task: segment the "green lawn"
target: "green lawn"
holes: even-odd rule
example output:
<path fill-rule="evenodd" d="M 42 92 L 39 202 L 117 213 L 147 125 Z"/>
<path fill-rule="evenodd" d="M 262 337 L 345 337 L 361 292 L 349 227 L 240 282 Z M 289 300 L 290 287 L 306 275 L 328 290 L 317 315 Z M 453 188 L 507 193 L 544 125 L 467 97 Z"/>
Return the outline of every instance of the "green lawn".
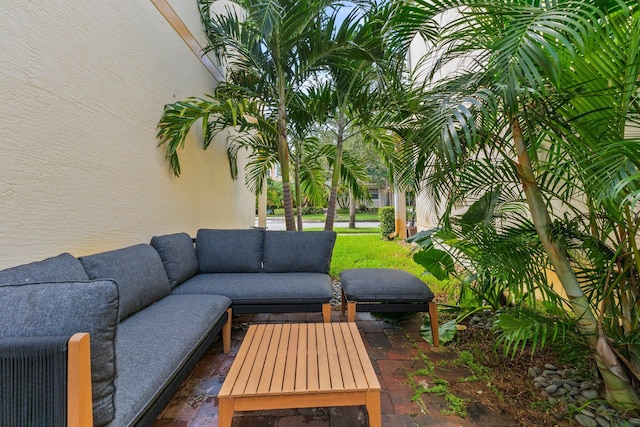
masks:
<path fill-rule="evenodd" d="M 397 268 L 419 276 L 428 284 L 432 291 L 438 292 L 443 285 L 431 276 L 421 276 L 424 269 L 413 261 L 411 254 L 411 247 L 399 241 L 391 241 L 383 240 L 379 234 L 349 235 L 338 234 L 333 254 L 330 275 L 337 278 L 342 270 L 352 268 Z"/>

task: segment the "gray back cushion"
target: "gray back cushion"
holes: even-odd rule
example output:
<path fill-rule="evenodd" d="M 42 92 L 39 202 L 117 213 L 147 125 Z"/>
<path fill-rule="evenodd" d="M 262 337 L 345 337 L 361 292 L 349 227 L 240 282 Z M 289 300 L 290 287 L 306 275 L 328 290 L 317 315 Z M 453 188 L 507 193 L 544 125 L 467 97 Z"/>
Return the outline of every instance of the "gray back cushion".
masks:
<path fill-rule="evenodd" d="M 198 261 L 192 239 L 187 233 L 177 233 L 175 234 L 160 236 L 154 236 L 151 240 L 150 244 L 154 247 L 160 256 L 170 283 L 171 289 L 198 273 Z"/>
<path fill-rule="evenodd" d="M 94 281 L 92 282 L 64 282 L 15 285 L 0 285 L 0 299 L 3 307 L 0 311 L 0 333 L 1 337 L 72 335 L 79 332 L 88 332 L 90 336 L 91 369 L 94 425 L 99 426 L 109 423 L 114 417 L 114 402 L 116 369 L 115 350 L 116 330 L 118 310 L 118 291 L 115 281 Z"/>
<path fill-rule="evenodd" d="M 120 298 L 120 321 L 170 293 L 170 285 L 159 255 L 149 244 L 139 244 L 125 248 L 92 255 L 79 258 L 91 279 L 113 279 L 117 282 Z"/>
<path fill-rule="evenodd" d="M 228 230 L 200 229 L 197 234 L 196 243 L 196 251 L 200 273 L 241 273 L 260 272 L 262 265 L 264 234 L 264 229 Z"/>
<path fill-rule="evenodd" d="M 314 232 L 270 231 L 265 233 L 264 258 L 264 272 L 274 273 L 291 272 L 312 272 L 329 274 L 332 253 L 336 238 L 336 233 L 332 231 Z"/>
<path fill-rule="evenodd" d="M 54 257 L 48 258 L 44 260 L 22 265 L 4 270 L 0 271 L 0 284 L 18 284 L 40 282 L 81 281 L 89 279 L 81 263 L 69 253 L 64 253 Z"/>

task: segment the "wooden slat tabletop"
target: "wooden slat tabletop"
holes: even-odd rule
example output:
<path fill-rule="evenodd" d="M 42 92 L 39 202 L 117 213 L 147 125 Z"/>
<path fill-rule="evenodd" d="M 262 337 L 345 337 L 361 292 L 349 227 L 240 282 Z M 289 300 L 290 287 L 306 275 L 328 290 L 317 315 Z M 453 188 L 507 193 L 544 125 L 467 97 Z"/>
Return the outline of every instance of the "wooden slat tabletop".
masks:
<path fill-rule="evenodd" d="M 371 391 L 380 390 L 380 386 L 359 333 L 354 323 L 315 323 L 313 324 L 287 324 L 279 325 L 269 324 L 251 325 L 239 350 L 235 360 L 219 394 L 220 397 L 244 397 L 295 394 Z"/>

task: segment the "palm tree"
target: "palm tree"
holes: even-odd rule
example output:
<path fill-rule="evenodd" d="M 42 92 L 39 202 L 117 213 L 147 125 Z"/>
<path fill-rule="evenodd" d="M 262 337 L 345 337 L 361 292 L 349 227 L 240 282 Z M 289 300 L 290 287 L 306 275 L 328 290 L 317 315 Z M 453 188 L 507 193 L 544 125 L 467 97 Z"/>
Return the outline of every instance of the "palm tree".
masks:
<path fill-rule="evenodd" d="M 328 208 L 324 230 L 332 230 L 336 213 L 338 188 L 340 181 L 348 178 L 349 174 L 343 174 L 345 141 L 363 134 L 372 148 L 382 152 L 385 159 L 392 161 L 393 144 L 384 127 L 371 118 L 379 111 L 389 107 L 389 94 L 385 85 L 388 69 L 385 46 L 384 29 L 392 8 L 387 5 L 379 6 L 372 2 L 361 18 L 361 10 L 355 9 L 342 22 L 336 30 L 336 42 L 342 45 L 354 47 L 340 55 L 329 56 L 326 63 L 328 79 L 322 89 L 315 92 L 317 100 L 316 111 L 326 111 L 328 127 L 335 135 L 335 153 L 333 157 Z M 366 195 L 351 183 L 349 186 L 353 197 L 363 199 Z M 330 21 L 329 29 L 335 21 L 335 14 Z"/>
<path fill-rule="evenodd" d="M 621 149 L 619 144 L 606 144 L 616 154 L 609 157 L 595 150 L 595 140 L 621 141 L 620 126 L 628 119 L 631 106 L 637 106 L 637 89 L 632 89 L 639 73 L 638 52 L 640 18 L 635 1 L 599 2 L 561 0 L 550 2 L 519 0 L 419 0 L 406 3 L 397 16 L 394 27 L 399 53 L 419 33 L 431 42 L 433 55 L 425 61 L 431 68 L 430 78 L 424 86 L 422 110 L 417 112 L 420 121 L 410 134 L 420 149 L 417 158 L 418 177 L 432 183 L 434 195 L 447 195 L 452 202 L 480 192 L 487 183 L 481 180 L 463 193 L 458 184 L 468 165 L 481 152 L 486 158 L 510 162 L 512 183 L 519 183 L 540 242 L 567 295 L 580 328 L 588 340 L 606 388 L 606 398 L 617 407 L 636 408 L 640 402 L 628 376 L 599 323 L 595 304 L 586 295 L 563 240 L 558 237 L 550 201 L 558 196 L 572 197 L 589 187 L 611 189 L 612 185 L 591 185 L 596 172 L 616 170 L 619 178 L 613 187 L 623 190 L 620 200 L 637 200 L 639 152 Z M 595 95 L 587 102 L 583 96 L 592 81 L 606 82 L 605 69 L 617 77 L 600 93 L 618 94 L 617 108 L 599 105 Z M 592 122 L 612 120 L 617 124 L 617 133 L 599 132 Z M 562 164 L 576 165 L 571 170 L 558 171 Z M 615 52 L 614 64 L 606 62 L 609 52 Z M 440 73 L 446 76 L 439 80 L 434 77 Z M 554 188 L 559 192 L 544 192 Z M 603 203 L 611 198 L 600 198 Z"/>
<path fill-rule="evenodd" d="M 216 90 L 212 98 L 205 98 L 172 104 L 167 107 L 159 125 L 160 144 L 166 144 L 167 155 L 175 172 L 179 173 L 177 149 L 182 145 L 189 127 L 199 118 L 204 118 L 205 148 L 224 123 L 214 115 L 225 109 L 224 103 L 230 103 L 229 111 L 243 112 L 234 107 L 245 104 L 256 106 L 255 110 L 263 117 L 253 116 L 253 121 L 234 114 L 223 116 L 227 125 L 235 125 L 242 121 L 241 129 L 246 132 L 251 128 L 268 131 L 266 135 L 260 135 L 242 139 L 244 145 L 252 141 L 263 147 L 274 142 L 281 169 L 286 226 L 287 230 L 295 230 L 295 226 L 290 181 L 290 152 L 288 136 L 288 110 L 292 97 L 303 87 L 325 57 L 334 53 L 337 48 L 323 28 L 325 11 L 337 0 L 281 0 L 265 2 L 257 0 L 239 0 L 225 3 L 225 12 L 218 14 L 211 11 L 215 0 L 199 0 L 200 13 L 209 42 L 206 50 L 215 53 L 219 61 L 227 65 L 227 84 L 225 90 Z M 188 114 L 195 114 L 181 121 L 177 119 Z M 209 126 L 208 121 L 213 118 L 214 123 Z"/>

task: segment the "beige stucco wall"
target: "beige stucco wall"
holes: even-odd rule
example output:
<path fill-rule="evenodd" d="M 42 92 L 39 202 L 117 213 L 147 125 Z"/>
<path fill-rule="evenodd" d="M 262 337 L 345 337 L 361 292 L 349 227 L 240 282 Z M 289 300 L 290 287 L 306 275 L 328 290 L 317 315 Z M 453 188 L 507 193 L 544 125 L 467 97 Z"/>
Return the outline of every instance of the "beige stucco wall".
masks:
<path fill-rule="evenodd" d="M 156 126 L 164 104 L 209 91 L 215 81 L 149 0 L 133 1 L 124 0 L 71 2 L 58 0 L 36 0 L 25 2 L 3 2 L 0 21 L 0 269 L 69 251 L 77 256 L 148 241 L 153 235 L 184 231 L 193 235 L 200 227 L 247 228 L 254 224 L 254 199 L 240 180 L 231 181 L 222 138 L 205 152 L 199 148 L 197 134 L 190 140 L 182 156 L 182 177 L 174 178 L 155 139 Z M 181 13 L 194 33 L 201 28 L 197 13 Z M 196 3 L 172 1 L 179 13 L 187 3 L 195 8 Z"/>

